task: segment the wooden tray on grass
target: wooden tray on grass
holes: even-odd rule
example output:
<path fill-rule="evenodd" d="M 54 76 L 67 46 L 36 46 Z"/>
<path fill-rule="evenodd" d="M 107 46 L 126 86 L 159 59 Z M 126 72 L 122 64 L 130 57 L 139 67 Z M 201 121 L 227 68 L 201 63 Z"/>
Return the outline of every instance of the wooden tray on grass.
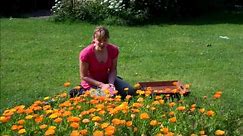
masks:
<path fill-rule="evenodd" d="M 186 86 L 182 84 L 179 80 L 172 80 L 170 81 L 162 81 L 146 82 L 138 82 L 138 84 L 139 84 L 141 88 L 139 89 L 144 90 L 151 90 L 152 92 L 152 94 L 181 94 L 186 95 L 190 93 L 190 92 Z"/>

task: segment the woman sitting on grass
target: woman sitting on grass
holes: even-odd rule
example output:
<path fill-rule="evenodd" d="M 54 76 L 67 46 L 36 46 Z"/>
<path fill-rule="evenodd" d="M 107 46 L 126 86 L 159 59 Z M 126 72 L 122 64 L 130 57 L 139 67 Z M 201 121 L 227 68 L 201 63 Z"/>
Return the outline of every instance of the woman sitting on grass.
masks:
<path fill-rule="evenodd" d="M 117 63 L 119 52 L 118 46 L 108 43 L 109 37 L 109 32 L 105 27 L 101 26 L 100 26 L 95 29 L 95 30 L 93 34 L 93 39 L 92 43 L 85 48 L 80 52 L 80 58 L 79 56 L 80 64 L 80 72 L 81 86 L 84 90 L 88 90 L 92 88 L 99 88 L 102 90 L 109 90 L 112 92 L 117 89 L 119 96 L 120 94 L 123 100 L 125 98 L 127 94 L 132 95 L 135 93 L 133 88 L 126 82 L 121 79 L 122 78 L 117 77 Z M 128 90 L 123 90 L 128 87 Z"/>

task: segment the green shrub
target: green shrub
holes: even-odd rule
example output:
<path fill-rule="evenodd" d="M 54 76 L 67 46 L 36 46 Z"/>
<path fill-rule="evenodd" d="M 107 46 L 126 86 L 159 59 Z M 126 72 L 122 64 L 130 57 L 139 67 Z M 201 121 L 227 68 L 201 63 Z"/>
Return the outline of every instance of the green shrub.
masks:
<path fill-rule="evenodd" d="M 222 9 L 225 0 L 215 0 L 211 1 L 207 0 L 199 0 L 196 2 L 192 0 L 187 1 L 183 0 L 177 1 L 179 0 L 55 0 L 56 4 L 52 7 L 52 12 L 56 21 L 71 20 L 77 20 L 86 21 L 92 23 L 96 23 L 101 22 L 109 24 L 130 25 L 135 25 L 148 22 L 148 21 L 152 21 L 166 17 L 167 18 L 175 20 L 175 19 L 193 16 L 199 16 L 204 13 L 211 12 L 209 9 L 213 9 L 214 10 L 218 9 Z"/>

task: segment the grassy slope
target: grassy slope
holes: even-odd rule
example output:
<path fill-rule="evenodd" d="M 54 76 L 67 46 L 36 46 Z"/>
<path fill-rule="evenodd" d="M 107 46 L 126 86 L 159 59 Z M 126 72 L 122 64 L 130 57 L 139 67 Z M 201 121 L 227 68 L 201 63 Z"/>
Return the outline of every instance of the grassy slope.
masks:
<path fill-rule="evenodd" d="M 211 94 L 217 90 L 223 90 L 224 107 L 235 109 L 242 107 L 243 83 L 243 25 L 235 24 L 175 25 L 165 25 L 154 25 L 138 27 L 127 27 L 109 26 L 111 37 L 110 41 L 120 47 L 120 55 L 118 67 L 118 73 L 126 80 L 132 84 L 138 81 L 172 80 L 177 79 L 187 83 L 192 83 L 192 87 L 193 95 L 202 95 Z M 51 96 L 63 90 L 62 83 L 68 80 L 71 81 L 73 86 L 79 84 L 78 59 L 79 51 L 90 42 L 92 32 L 95 26 L 88 24 L 56 24 L 45 20 L 29 19 L 15 19 L 11 20 L 5 19 L 1 19 L 1 105 L 0 107 L 1 111 L 5 108 L 10 107 L 16 104 L 29 104 L 37 99 L 40 99 L 46 96 Z M 219 38 L 219 36 L 229 36 L 229 40 Z M 207 47 L 208 43 L 213 46 Z"/>

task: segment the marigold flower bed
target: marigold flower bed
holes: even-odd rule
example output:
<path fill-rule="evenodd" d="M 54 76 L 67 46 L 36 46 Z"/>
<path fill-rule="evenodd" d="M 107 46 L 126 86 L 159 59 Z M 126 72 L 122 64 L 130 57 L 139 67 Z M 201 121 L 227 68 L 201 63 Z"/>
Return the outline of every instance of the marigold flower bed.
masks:
<path fill-rule="evenodd" d="M 227 119 L 227 114 L 224 113 L 220 106 L 221 91 L 217 91 L 213 96 L 209 96 L 199 97 L 192 100 L 183 97 L 182 95 L 180 101 L 172 101 L 167 95 L 164 100 L 164 95 L 150 95 L 149 91 L 145 90 L 137 90 L 138 95 L 132 97 L 128 95 L 125 100 L 121 100 L 121 96 L 117 96 L 113 98 L 102 96 L 91 96 L 89 90 L 82 95 L 71 99 L 65 92 L 52 97 L 46 97 L 42 100 L 37 100 L 31 106 L 19 105 L 5 110 L 0 116 L 0 130 L 1 135 L 31 135 L 40 136 L 44 135 L 49 136 L 49 135 L 72 136 L 86 135 L 101 136 L 105 135 L 110 136 L 115 135 L 119 136 L 124 135 L 147 136 L 174 135 L 226 135 L 227 131 L 223 122 L 222 119 Z M 65 87 L 70 86 L 65 83 Z"/>

